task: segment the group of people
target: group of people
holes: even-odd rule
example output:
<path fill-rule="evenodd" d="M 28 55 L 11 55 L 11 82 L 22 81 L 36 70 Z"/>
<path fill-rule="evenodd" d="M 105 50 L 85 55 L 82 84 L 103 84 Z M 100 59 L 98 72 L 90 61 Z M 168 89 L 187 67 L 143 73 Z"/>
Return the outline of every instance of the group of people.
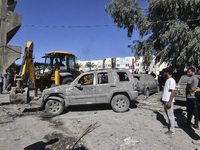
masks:
<path fill-rule="evenodd" d="M 12 73 L 8 72 L 3 76 L 0 72 L 0 93 L 1 95 L 3 91 L 4 79 L 4 77 L 6 82 L 5 83 L 5 91 L 10 91 L 11 90 L 11 86 L 15 86 L 15 76 L 16 72 Z"/>
<path fill-rule="evenodd" d="M 188 69 L 187 74 L 189 78 L 187 82 L 186 91 L 186 96 L 187 100 L 186 104 L 187 110 L 187 122 L 182 125 L 185 127 L 191 128 L 191 121 L 193 114 L 194 116 L 194 120 L 195 120 L 193 128 L 199 129 L 198 120 L 199 122 L 198 109 L 198 99 L 196 95 L 197 92 L 200 92 L 200 87 L 198 87 L 199 83 L 199 80 L 197 76 L 195 76 L 195 69 L 191 67 L 191 68 Z M 169 122 L 168 131 L 165 132 L 165 134 L 174 134 L 175 132 L 175 120 L 173 108 L 175 100 L 174 98 L 175 94 L 176 81 L 175 80 L 172 76 L 172 70 L 169 68 L 164 68 L 163 71 L 164 75 L 167 79 L 164 86 L 162 100 L 164 107 L 164 109 L 167 115 Z"/>

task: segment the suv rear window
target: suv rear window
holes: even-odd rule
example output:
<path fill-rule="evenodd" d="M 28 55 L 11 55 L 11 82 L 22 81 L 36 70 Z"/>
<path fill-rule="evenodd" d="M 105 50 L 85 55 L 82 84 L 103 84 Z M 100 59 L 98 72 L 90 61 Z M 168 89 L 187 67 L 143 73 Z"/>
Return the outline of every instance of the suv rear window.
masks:
<path fill-rule="evenodd" d="M 117 73 L 119 77 L 119 81 L 129 81 L 129 80 L 128 76 L 126 72 L 117 72 Z"/>
<path fill-rule="evenodd" d="M 132 76 L 135 78 L 139 80 L 140 80 L 140 76 Z"/>
<path fill-rule="evenodd" d="M 104 73 L 98 73 L 98 84 L 104 84 L 108 83 L 108 73 L 106 72 L 102 72 Z"/>

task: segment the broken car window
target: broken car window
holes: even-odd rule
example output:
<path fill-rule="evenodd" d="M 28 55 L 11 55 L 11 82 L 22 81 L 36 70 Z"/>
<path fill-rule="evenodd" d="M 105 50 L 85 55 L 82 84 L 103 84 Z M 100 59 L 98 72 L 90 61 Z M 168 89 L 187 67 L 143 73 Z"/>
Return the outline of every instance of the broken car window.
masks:
<path fill-rule="evenodd" d="M 98 73 L 98 84 L 104 84 L 108 83 L 108 73 L 106 72 L 102 72 L 104 73 Z"/>
<path fill-rule="evenodd" d="M 94 76 L 93 74 L 88 74 L 83 76 L 79 79 L 78 83 L 82 85 L 89 85 L 93 84 L 93 80 Z"/>
<path fill-rule="evenodd" d="M 128 76 L 126 72 L 119 72 L 117 73 L 119 77 L 119 81 L 129 81 L 129 80 Z"/>

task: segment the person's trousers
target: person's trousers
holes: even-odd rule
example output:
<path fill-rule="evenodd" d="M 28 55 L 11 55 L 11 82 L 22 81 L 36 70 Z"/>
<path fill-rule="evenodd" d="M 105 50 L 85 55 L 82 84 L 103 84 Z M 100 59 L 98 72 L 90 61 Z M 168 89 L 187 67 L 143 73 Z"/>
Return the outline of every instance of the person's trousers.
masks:
<path fill-rule="evenodd" d="M 196 98 L 187 98 L 187 103 L 186 101 L 187 109 L 187 124 L 190 125 L 191 125 L 191 121 L 193 114 L 194 116 L 194 120 L 195 120 L 194 124 L 197 125 L 198 125 L 199 116 L 198 115 L 198 99 Z"/>
<path fill-rule="evenodd" d="M 0 93 L 2 93 L 3 89 L 3 83 L 0 83 Z"/>
<path fill-rule="evenodd" d="M 174 105 L 172 101 L 171 106 L 172 107 L 168 108 L 167 103 L 168 102 L 164 102 L 163 101 L 164 109 L 168 118 L 169 124 L 169 130 L 173 132 L 175 132 L 175 120 L 173 106 Z"/>

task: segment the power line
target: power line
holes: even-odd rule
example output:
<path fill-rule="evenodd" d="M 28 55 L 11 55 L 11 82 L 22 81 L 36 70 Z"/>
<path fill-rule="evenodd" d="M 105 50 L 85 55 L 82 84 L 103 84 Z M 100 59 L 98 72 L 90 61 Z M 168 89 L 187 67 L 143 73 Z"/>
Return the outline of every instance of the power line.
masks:
<path fill-rule="evenodd" d="M 23 25 L 21 26 L 28 27 L 41 27 L 56 28 L 84 28 L 99 27 L 105 27 L 116 26 L 118 25 L 95 25 L 81 26 L 75 26 L 61 25 L 57 26 L 43 25 Z"/>
<path fill-rule="evenodd" d="M 103 27 L 109 27 L 118 26 L 116 25 L 92 25 L 80 26 L 82 25 L 78 26 L 62 25 L 57 25 L 59 26 L 53 25 L 23 25 L 21 26 L 28 27 L 35 27 L 50 28 L 88 28 Z M 155 23 L 168 23 L 172 21 L 179 21 L 179 20 L 173 19 L 172 20 L 162 21 L 163 20 L 155 21 L 150 21 L 148 22 Z M 180 23 L 182 21 L 192 22 L 190 21 L 196 21 L 200 20 L 200 18 L 196 18 L 198 19 L 194 19 L 180 20 Z"/>
<path fill-rule="evenodd" d="M 15 35 L 14 37 L 24 48 L 25 46 L 21 40 L 16 36 L 18 35 Z"/>
<path fill-rule="evenodd" d="M 17 37 L 17 35 L 14 38 L 16 38 L 19 43 L 24 47 L 26 46 L 23 43 L 26 43 L 25 40 L 22 37 Z M 34 53 L 38 53 L 43 56 L 44 54 L 42 54 L 40 51 L 36 51 L 34 50 Z M 37 57 L 34 58 L 37 59 L 38 61 L 42 62 L 42 60 Z M 21 41 L 20 39 L 22 39 L 24 42 Z M 19 39 L 19 38 L 21 38 Z"/>

